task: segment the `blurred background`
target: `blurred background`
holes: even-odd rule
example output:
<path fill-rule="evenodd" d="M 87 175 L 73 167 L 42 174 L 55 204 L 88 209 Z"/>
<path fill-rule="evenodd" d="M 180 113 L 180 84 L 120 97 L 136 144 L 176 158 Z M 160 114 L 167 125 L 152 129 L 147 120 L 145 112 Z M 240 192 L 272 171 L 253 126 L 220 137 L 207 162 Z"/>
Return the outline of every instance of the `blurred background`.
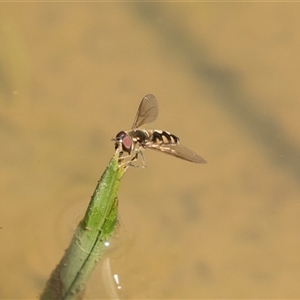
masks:
<path fill-rule="evenodd" d="M 0 299 L 24 299 L 37 298 L 68 245 L 75 227 L 84 213 L 97 182 L 114 152 L 112 138 L 121 130 L 129 130 L 141 99 L 150 92 L 157 97 L 160 110 L 158 120 L 147 128 L 166 130 L 178 136 L 184 144 L 208 160 L 208 165 L 193 164 L 149 150 L 145 153 L 147 169 L 130 168 L 124 176 L 119 193 L 119 213 L 120 225 L 112 247 L 94 272 L 86 290 L 85 299 L 112 298 L 300 298 L 300 186 L 300 141 L 299 137 L 300 89 L 300 33 L 299 4 L 293 3 L 64 3 L 0 3 L 0 10 L 0 233 Z"/>

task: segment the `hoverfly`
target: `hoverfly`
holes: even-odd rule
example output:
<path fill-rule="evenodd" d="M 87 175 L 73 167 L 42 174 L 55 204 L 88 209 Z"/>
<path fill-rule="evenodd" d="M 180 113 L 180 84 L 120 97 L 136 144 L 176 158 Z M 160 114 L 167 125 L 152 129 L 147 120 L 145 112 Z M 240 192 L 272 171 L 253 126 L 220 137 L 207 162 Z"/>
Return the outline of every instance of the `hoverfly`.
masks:
<path fill-rule="evenodd" d="M 135 166 L 131 163 L 137 160 L 140 153 L 143 163 L 143 167 L 145 167 L 145 160 L 142 150 L 147 149 L 158 150 L 162 152 L 176 157 L 185 160 L 196 163 L 206 163 L 206 161 L 200 156 L 191 150 L 180 144 L 179 138 L 176 136 L 166 131 L 159 130 L 139 129 L 138 128 L 143 125 L 155 121 L 158 115 L 158 106 L 157 101 L 154 95 L 149 94 L 142 99 L 132 126 L 130 131 L 120 131 L 113 140 L 115 143 L 115 149 L 119 151 L 119 156 L 121 160 L 127 156 L 123 157 L 121 156 L 125 153 L 132 157 L 127 166 Z"/>

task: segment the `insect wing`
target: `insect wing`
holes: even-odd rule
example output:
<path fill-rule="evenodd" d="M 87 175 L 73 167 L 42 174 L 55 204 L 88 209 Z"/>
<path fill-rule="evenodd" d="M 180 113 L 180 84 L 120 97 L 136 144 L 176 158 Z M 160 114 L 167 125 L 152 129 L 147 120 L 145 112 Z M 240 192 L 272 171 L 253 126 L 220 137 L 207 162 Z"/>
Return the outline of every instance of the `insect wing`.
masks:
<path fill-rule="evenodd" d="M 157 118 L 159 110 L 158 111 L 158 106 L 157 101 L 154 95 L 150 94 L 144 97 L 141 102 L 138 109 L 135 119 L 131 128 L 133 129 L 142 126 L 143 124 L 152 122 Z"/>
<path fill-rule="evenodd" d="M 144 145 L 149 149 L 158 150 L 162 152 L 176 157 L 185 160 L 196 163 L 207 163 L 203 158 L 191 150 L 180 144 L 159 144 L 151 143 L 151 142 Z"/>

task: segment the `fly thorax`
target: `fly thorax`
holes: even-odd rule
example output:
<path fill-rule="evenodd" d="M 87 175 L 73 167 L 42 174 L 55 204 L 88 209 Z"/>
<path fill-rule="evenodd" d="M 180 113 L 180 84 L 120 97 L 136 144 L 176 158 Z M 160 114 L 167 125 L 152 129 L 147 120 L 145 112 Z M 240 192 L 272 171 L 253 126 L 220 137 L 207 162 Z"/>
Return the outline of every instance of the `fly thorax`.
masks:
<path fill-rule="evenodd" d="M 130 133 L 129 133 L 135 143 L 139 143 L 139 144 L 143 145 L 147 142 L 148 142 L 150 136 L 147 130 L 133 129 L 135 130 L 130 131 Z"/>

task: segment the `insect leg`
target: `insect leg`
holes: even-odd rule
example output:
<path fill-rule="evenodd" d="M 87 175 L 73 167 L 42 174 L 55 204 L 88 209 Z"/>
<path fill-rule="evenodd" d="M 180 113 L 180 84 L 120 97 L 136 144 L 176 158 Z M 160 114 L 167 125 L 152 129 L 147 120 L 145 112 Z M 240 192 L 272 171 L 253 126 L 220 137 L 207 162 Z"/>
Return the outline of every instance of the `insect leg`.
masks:
<path fill-rule="evenodd" d="M 137 168 L 145 168 L 145 159 L 142 151 L 140 150 L 135 149 L 135 154 L 132 158 L 128 164 L 128 166 L 134 167 Z M 141 155 L 143 165 L 141 166 L 142 165 L 137 165 L 132 162 L 134 162 L 138 160 L 139 154 Z"/>

